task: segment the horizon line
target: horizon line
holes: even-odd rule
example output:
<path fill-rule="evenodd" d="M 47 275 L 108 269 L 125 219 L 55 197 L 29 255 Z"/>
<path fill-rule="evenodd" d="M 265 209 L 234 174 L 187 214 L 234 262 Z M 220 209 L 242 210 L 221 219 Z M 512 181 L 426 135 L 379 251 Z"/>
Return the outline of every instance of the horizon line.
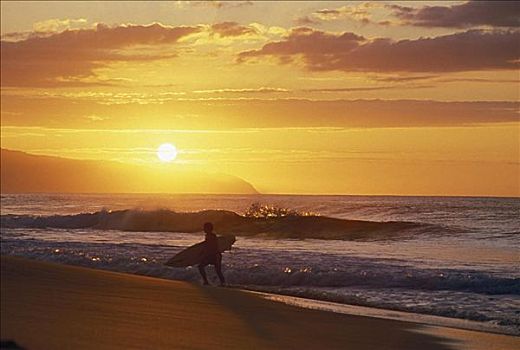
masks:
<path fill-rule="evenodd" d="M 415 194 L 352 194 L 338 193 L 334 194 L 330 193 L 272 193 L 266 192 L 262 193 L 257 191 L 257 193 L 222 193 L 200 192 L 113 192 L 115 193 L 109 192 L 0 192 L 0 196 L 11 195 L 167 195 L 188 196 L 192 195 L 207 196 L 288 196 L 328 196 L 332 197 L 336 196 L 347 197 L 426 197 L 449 198 L 489 198 L 512 199 L 520 199 L 520 195 L 516 196 L 484 195 L 451 195 L 447 194 L 443 195 Z"/>

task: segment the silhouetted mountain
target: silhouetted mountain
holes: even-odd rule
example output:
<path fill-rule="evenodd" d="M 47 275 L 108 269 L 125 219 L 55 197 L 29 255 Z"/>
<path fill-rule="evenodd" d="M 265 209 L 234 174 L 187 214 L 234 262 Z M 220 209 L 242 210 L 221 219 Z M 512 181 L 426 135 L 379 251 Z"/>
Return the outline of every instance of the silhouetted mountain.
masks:
<path fill-rule="evenodd" d="M 57 157 L 33 155 L 22 152 L 1 149 L 1 193 L 10 193 L 53 192 L 72 193 L 220 193 L 251 194 L 258 193 L 251 184 L 238 177 L 222 174 L 216 174 L 182 169 L 182 165 L 170 164 L 163 164 L 156 166 L 141 166 L 108 161 L 86 160 L 76 160 Z"/>

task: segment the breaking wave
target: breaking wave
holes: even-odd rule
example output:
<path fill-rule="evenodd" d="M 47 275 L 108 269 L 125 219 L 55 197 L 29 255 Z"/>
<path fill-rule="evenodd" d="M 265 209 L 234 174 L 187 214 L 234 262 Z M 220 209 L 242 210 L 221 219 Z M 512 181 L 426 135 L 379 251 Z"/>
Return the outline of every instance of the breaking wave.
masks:
<path fill-rule="evenodd" d="M 49 228 L 72 229 L 87 229 L 156 232 L 199 232 L 205 222 L 212 222 L 219 234 L 231 234 L 241 236 L 256 236 L 274 238 L 357 240 L 397 239 L 424 233 L 437 233 L 446 232 L 448 228 L 437 225 L 411 222 L 395 221 L 382 222 L 341 219 L 314 215 L 295 215 L 261 217 L 242 215 L 226 210 L 208 210 L 196 212 L 177 212 L 169 210 L 157 210 L 149 211 L 133 209 L 109 211 L 104 210 L 91 213 L 84 213 L 69 215 L 35 216 L 31 215 L 1 215 L 1 226 L 11 228 Z"/>

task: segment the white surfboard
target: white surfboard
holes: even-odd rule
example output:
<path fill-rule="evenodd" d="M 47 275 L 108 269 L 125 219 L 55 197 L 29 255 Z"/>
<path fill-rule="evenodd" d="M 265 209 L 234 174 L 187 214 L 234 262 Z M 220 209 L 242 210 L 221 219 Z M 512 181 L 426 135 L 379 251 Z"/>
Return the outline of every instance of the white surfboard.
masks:
<path fill-rule="evenodd" d="M 204 257 L 204 246 L 205 242 L 200 242 L 185 249 L 177 254 L 166 262 L 165 265 L 173 267 L 184 267 L 199 264 Z M 235 236 L 217 236 L 218 248 L 219 252 L 223 252 L 230 249 L 236 240 Z"/>

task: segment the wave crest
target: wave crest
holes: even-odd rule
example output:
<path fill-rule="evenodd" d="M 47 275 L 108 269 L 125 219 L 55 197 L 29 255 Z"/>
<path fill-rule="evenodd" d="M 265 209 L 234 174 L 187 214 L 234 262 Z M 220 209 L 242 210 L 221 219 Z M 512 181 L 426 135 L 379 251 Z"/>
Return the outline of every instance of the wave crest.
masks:
<path fill-rule="evenodd" d="M 231 211 L 223 210 L 207 210 L 196 212 L 177 212 L 165 209 L 149 211 L 133 209 L 109 211 L 104 210 L 96 212 L 71 215 L 36 216 L 26 215 L 1 215 L 1 227 L 18 228 L 37 228 L 90 229 L 153 232 L 201 232 L 204 222 L 212 222 L 217 232 L 224 235 L 229 234 L 241 236 L 258 236 L 276 238 L 291 238 L 302 239 L 306 238 L 323 239 L 356 240 L 368 240 L 398 238 L 423 233 L 436 233 L 446 231 L 446 228 L 429 224 L 394 221 L 384 222 L 352 220 L 310 215 L 292 215 L 269 217 L 259 217 L 243 216 Z"/>

